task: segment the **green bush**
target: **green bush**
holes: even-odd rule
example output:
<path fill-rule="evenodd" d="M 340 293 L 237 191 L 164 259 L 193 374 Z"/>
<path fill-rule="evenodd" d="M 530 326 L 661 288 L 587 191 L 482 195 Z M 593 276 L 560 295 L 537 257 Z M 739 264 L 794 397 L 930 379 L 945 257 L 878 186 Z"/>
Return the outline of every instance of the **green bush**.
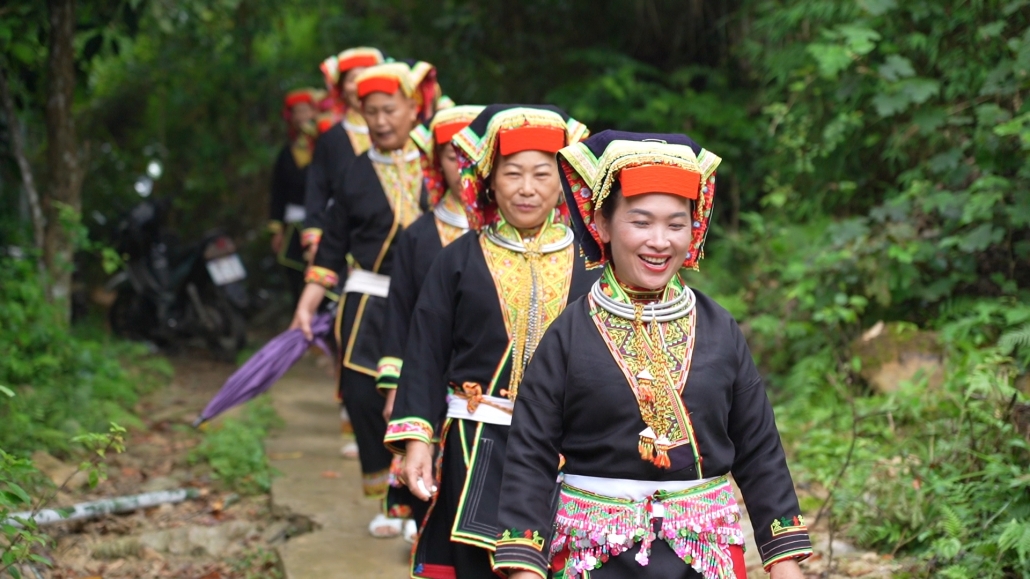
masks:
<path fill-rule="evenodd" d="M 210 427 L 201 443 L 190 455 L 191 463 L 205 462 L 209 464 L 216 478 L 228 487 L 242 494 L 257 494 L 269 491 L 275 471 L 269 464 L 264 447 L 264 439 L 270 430 L 281 422 L 267 397 L 261 397 L 245 405 L 239 418 L 232 417 L 224 419 L 221 423 Z"/>
<path fill-rule="evenodd" d="M 103 430 L 110 421 L 128 425 L 140 424 L 131 411 L 141 392 L 170 377 L 172 370 L 165 359 L 149 357 L 143 346 L 115 340 L 89 329 L 70 330 L 62 324 L 56 308 L 45 300 L 32 260 L 0 257 L 0 384 L 18 395 L 12 397 L 0 396 L 0 447 L 9 452 L 25 454 L 40 448 L 64 454 L 70 449 L 70 439 L 85 432 Z"/>

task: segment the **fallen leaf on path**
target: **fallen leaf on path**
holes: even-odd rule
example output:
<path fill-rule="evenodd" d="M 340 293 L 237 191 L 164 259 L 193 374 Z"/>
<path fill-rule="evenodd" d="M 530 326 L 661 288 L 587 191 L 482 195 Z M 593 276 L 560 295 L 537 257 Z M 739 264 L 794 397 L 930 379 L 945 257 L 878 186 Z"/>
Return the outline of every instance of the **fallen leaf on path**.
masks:
<path fill-rule="evenodd" d="M 324 471 L 320 474 L 322 478 L 333 479 L 337 479 L 341 477 L 341 473 L 334 471 Z"/>
<path fill-rule="evenodd" d="M 221 579 L 222 575 L 219 571 L 215 570 L 201 577 L 200 579 Z"/>
<path fill-rule="evenodd" d="M 304 456 L 304 453 L 298 451 L 296 452 L 277 452 L 269 453 L 269 459 L 274 460 L 285 460 L 298 459 Z"/>

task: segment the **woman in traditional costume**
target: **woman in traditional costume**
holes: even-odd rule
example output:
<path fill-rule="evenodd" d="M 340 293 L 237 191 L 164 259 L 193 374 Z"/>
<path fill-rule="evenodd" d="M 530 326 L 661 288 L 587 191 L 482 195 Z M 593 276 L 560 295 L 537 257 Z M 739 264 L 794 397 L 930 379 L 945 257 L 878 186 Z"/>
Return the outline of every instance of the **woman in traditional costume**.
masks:
<path fill-rule="evenodd" d="M 382 356 L 378 369 L 377 386 L 386 398 L 383 414 L 386 421 L 390 420 L 412 312 L 429 268 L 438 253 L 445 247 L 468 231 L 468 223 L 459 197 L 460 179 L 456 153 L 450 142 L 453 135 L 467 126 L 482 110 L 483 106 L 458 106 L 437 112 L 429 123 L 420 125 L 410 135 L 420 149 L 424 183 L 433 211 L 423 215 L 399 235 L 395 246 L 383 337 Z M 401 458 L 398 454 L 391 465 L 390 490 L 387 501 L 387 516 L 406 519 L 403 537 L 412 542 L 417 532 L 417 523 L 424 517 L 427 504 L 423 501 L 414 499 L 400 479 Z"/>
<path fill-rule="evenodd" d="M 280 152 L 273 167 L 268 230 L 272 234 L 271 247 L 278 261 L 284 268 L 292 298 L 295 304 L 303 288 L 303 274 L 305 267 L 298 228 L 302 226 L 305 216 L 305 190 L 308 168 L 311 162 L 316 137 L 315 120 L 318 104 L 324 97 L 324 91 L 311 88 L 292 90 L 285 96 L 283 114 L 288 126 L 289 141 Z"/>
<path fill-rule="evenodd" d="M 346 276 L 343 303 L 338 312 L 336 334 L 343 354 L 339 391 L 353 427 L 358 446 L 366 496 L 380 498 L 385 495 L 392 454 L 381 444 L 387 426 L 382 415 L 384 400 L 375 387 L 392 263 L 394 245 L 399 233 L 421 215 L 427 206 L 418 149 L 408 135 L 421 119 L 432 116 L 440 92 L 433 66 L 427 63 L 408 64 L 399 62 L 371 66 L 357 77 L 357 90 L 373 146 L 354 160 L 325 215 L 323 237 L 313 265 L 307 271 L 305 287 L 291 327 L 302 329 L 310 339 L 310 321 L 326 292 Z M 370 532 L 379 538 L 400 535 L 402 521 L 380 515 L 371 523 Z"/>
<path fill-rule="evenodd" d="M 414 550 L 411 576 L 437 579 L 495 577 L 490 564 L 497 535 L 496 510 L 506 437 L 522 374 L 547 326 L 568 303 L 587 291 L 595 278 L 587 272 L 567 223 L 554 152 L 587 136 L 587 128 L 553 106 L 492 105 L 487 107 L 468 127 L 453 137 L 462 173 L 462 197 L 472 234 L 464 235 L 441 251 L 430 269 L 413 312 L 393 414 L 385 441 L 393 451 L 406 454 L 404 479 L 416 497 L 433 500 Z M 432 444 L 439 439 L 442 461 L 434 477 Z"/>
<path fill-rule="evenodd" d="M 740 512 L 728 477 L 732 474 L 743 494 L 763 563 L 775 579 L 802 578 L 797 562 L 811 554 L 811 544 L 799 507 L 768 398 L 744 338 L 732 316 L 710 298 L 687 287 L 679 268 L 697 268 L 709 224 L 719 158 L 682 135 L 653 135 L 607 131 L 558 152 L 565 195 L 587 260 L 605 269 L 587 296 L 570 305 L 550 328 L 523 380 L 508 441 L 499 515 L 502 532 L 497 544 L 495 566 L 513 579 L 541 577 L 586 578 L 672 578 L 739 579 L 745 577 Z M 556 490 L 559 452 L 564 456 L 563 481 Z"/>
<path fill-rule="evenodd" d="M 328 111 L 319 119 L 320 131 L 311 165 L 305 196 L 305 207 L 307 215 L 301 241 L 311 258 L 316 251 L 323 233 L 323 213 L 335 190 L 342 186 L 350 163 L 370 147 L 369 131 L 361 112 L 361 104 L 358 94 L 356 79 L 366 68 L 384 63 L 384 56 L 377 48 L 355 47 L 328 58 L 320 66 L 329 93 L 331 105 Z"/>

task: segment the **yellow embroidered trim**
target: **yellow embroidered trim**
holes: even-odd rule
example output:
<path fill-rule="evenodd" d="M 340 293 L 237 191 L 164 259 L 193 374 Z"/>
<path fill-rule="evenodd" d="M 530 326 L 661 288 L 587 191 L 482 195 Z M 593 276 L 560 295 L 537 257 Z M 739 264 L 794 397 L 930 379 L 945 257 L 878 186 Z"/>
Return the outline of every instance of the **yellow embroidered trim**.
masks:
<path fill-rule="evenodd" d="M 514 401 L 526 366 L 531 358 L 544 332 L 565 307 L 570 287 L 575 253 L 573 244 L 549 254 L 540 254 L 539 247 L 561 240 L 565 234 L 564 225 L 546 223 L 534 240 L 522 240 L 529 251 L 519 253 L 499 246 L 489 240 L 487 235 L 480 235 L 480 243 L 496 287 L 507 332 L 512 341 L 510 381 L 507 389 L 499 392 Z M 502 221 L 497 232 L 506 237 L 520 239 L 518 232 Z"/>
<path fill-rule="evenodd" d="M 368 132 L 359 132 L 347 130 L 345 125 L 344 127 L 356 156 L 360 156 L 371 147 L 371 141 Z M 366 126 L 366 123 L 361 114 L 354 110 L 348 109 L 344 116 L 344 120 L 349 124 L 356 126 Z"/>

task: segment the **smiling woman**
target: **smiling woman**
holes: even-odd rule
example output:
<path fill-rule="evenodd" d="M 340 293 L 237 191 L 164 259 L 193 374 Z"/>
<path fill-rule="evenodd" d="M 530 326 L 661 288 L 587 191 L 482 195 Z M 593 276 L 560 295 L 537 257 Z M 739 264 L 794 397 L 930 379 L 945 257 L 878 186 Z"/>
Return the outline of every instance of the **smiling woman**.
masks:
<path fill-rule="evenodd" d="M 587 296 L 571 303 L 545 334 L 520 386 L 507 443 L 498 517 L 502 535 L 496 543 L 495 568 L 517 579 L 548 577 L 607 579 L 612 578 L 741 579 L 745 577 L 740 511 L 728 478 L 731 473 L 743 492 L 764 563 L 775 579 L 801 579 L 797 562 L 812 551 L 767 397 L 743 337 L 731 315 L 708 297 L 687 287 L 678 274 L 682 266 L 696 268 L 710 217 L 719 158 L 682 135 L 646 135 L 608 131 L 558 152 L 564 191 L 587 260 L 606 268 Z M 563 482 L 555 491 L 559 452 L 565 459 Z"/>
<path fill-rule="evenodd" d="M 490 557 L 501 530 L 496 524 L 496 511 L 508 426 L 525 366 L 535 354 L 541 335 L 569 301 L 585 294 L 597 275 L 586 271 L 568 222 L 554 153 L 586 136 L 586 128 L 553 106 L 494 105 L 487 107 L 452 140 L 461 172 L 461 195 L 471 231 L 446 247 L 435 257 L 412 315 L 404 362 L 386 442 L 398 452 L 407 452 L 404 476 L 414 495 L 433 502 L 414 551 L 412 577 L 432 579 L 459 577 L 463 579 L 495 578 Z M 441 440 L 439 470 L 435 474 L 433 440 Z"/>

